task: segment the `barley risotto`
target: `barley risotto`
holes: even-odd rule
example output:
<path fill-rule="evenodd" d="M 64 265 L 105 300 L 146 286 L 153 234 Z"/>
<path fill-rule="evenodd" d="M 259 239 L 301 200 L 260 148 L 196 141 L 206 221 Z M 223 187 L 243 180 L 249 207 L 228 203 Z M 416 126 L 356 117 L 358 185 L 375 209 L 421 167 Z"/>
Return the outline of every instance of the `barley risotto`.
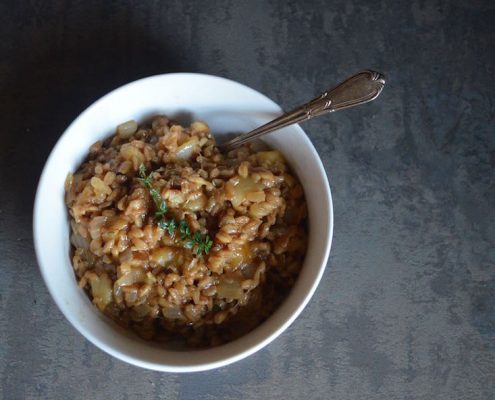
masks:
<path fill-rule="evenodd" d="M 69 174 L 66 183 L 66 202 L 70 216 L 73 267 L 80 287 L 84 288 L 98 309 L 121 325 L 133 329 L 140 337 L 188 347 L 211 347 L 230 341 L 252 330 L 273 313 L 287 295 L 299 273 L 305 255 L 307 242 L 307 213 L 302 186 L 278 151 L 255 151 L 248 145 L 224 154 L 219 151 L 207 125 L 196 121 L 186 128 L 160 115 L 149 125 L 140 127 L 134 120 L 118 125 L 116 134 L 91 146 L 88 157 L 74 174 Z"/>

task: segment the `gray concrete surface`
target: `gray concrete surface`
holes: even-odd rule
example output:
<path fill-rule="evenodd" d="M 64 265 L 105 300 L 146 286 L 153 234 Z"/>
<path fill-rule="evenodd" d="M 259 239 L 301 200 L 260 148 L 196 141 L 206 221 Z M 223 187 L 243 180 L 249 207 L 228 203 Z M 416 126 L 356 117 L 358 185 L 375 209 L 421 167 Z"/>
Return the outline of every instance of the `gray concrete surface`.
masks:
<path fill-rule="evenodd" d="M 493 399 L 495 395 L 495 181 L 495 123 L 494 83 L 495 5 L 494 1 L 245 1 L 67 1 L 0 2 L 0 107 L 1 113 L 0 190 L 0 399 Z M 289 108 L 363 67 L 373 67 L 387 74 L 388 84 L 380 100 L 368 106 L 331 115 L 303 126 L 319 151 L 329 177 L 335 204 L 335 235 L 329 265 L 316 294 L 301 317 L 275 342 L 248 359 L 215 371 L 185 375 L 144 371 L 116 360 L 91 345 L 69 325 L 53 303 L 38 272 L 32 244 L 31 211 L 35 188 L 44 160 L 64 128 L 91 102 L 119 85 L 147 75 L 173 71 L 194 71 L 224 76 L 254 87 Z"/>

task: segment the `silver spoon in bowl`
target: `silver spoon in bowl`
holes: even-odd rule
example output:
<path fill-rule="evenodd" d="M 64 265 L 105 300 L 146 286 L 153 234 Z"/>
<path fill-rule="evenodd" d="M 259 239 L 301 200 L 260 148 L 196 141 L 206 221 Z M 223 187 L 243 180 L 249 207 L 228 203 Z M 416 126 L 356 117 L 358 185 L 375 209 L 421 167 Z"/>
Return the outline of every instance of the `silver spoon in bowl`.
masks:
<path fill-rule="evenodd" d="M 266 134 L 293 124 L 305 121 L 324 114 L 359 105 L 369 102 L 377 98 L 380 94 L 385 84 L 384 74 L 370 70 L 365 70 L 350 77 L 335 87 L 326 91 L 319 96 L 307 103 L 298 107 L 251 131 L 240 135 L 222 144 L 217 145 L 223 151 L 228 151 L 248 142 L 256 139 Z"/>

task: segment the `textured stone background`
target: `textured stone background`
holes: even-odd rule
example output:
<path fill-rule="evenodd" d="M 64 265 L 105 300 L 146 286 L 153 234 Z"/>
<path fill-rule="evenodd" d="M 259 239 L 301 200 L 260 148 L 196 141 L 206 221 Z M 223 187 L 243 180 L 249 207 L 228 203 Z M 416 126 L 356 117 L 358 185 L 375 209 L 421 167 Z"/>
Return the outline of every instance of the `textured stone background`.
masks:
<path fill-rule="evenodd" d="M 0 399 L 270 399 L 493 399 L 495 395 L 495 174 L 495 106 L 494 101 L 495 5 L 493 1 L 344 0 L 336 1 L 1 1 L 0 6 L 0 110 L 1 117 L 0 172 L 0 269 Z M 194 71 L 225 76 L 258 89 L 288 108 L 308 99 L 326 87 L 367 66 L 385 72 L 389 82 L 379 101 L 355 110 L 344 111 L 303 125 L 322 157 L 333 191 L 335 211 L 335 237 L 328 268 L 314 298 L 300 318 L 279 339 L 257 354 L 228 367 L 205 373 L 178 375 L 145 371 L 115 360 L 87 342 L 64 319 L 49 296 L 36 266 L 31 235 L 31 213 L 35 187 L 44 161 L 63 130 L 84 108 L 113 88 L 142 76 L 173 71 Z"/>

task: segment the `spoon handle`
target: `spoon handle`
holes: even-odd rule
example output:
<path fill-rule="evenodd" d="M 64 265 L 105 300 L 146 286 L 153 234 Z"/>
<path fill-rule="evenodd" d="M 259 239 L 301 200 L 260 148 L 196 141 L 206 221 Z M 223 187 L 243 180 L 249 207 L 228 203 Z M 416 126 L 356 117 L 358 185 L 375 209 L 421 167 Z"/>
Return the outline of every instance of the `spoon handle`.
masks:
<path fill-rule="evenodd" d="M 381 92 L 385 84 L 384 74 L 369 70 L 365 70 L 350 77 L 335 87 L 326 91 L 319 96 L 307 103 L 294 109 L 267 123 L 247 133 L 241 135 L 219 146 L 225 151 L 230 150 L 247 142 L 255 139 L 275 130 L 316 117 L 324 114 L 359 105 L 369 102 L 377 98 Z"/>

